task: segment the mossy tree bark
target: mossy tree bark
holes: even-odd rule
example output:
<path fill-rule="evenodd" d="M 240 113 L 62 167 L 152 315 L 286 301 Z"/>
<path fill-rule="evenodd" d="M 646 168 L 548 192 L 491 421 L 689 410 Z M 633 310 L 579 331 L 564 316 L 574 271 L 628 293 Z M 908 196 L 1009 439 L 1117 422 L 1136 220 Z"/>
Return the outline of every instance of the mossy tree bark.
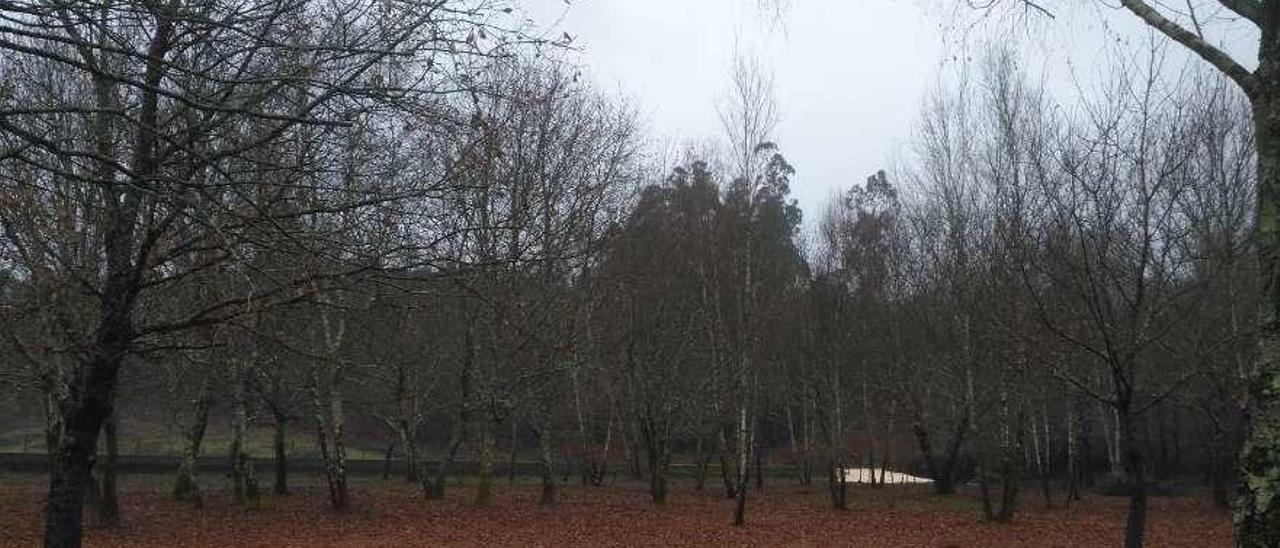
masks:
<path fill-rule="evenodd" d="M 1280 288 L 1277 261 L 1280 250 L 1280 113 L 1280 38 L 1277 34 L 1277 20 L 1280 16 L 1280 6 L 1273 2 L 1268 4 L 1271 24 L 1264 28 L 1259 68 L 1256 73 L 1263 89 L 1253 97 L 1255 135 L 1258 151 L 1258 203 L 1256 244 L 1258 248 L 1262 289 L 1260 293 L 1258 354 L 1249 387 L 1247 417 L 1250 433 L 1243 447 L 1240 459 L 1240 492 L 1234 519 L 1237 546 L 1255 547 L 1280 545 L 1280 371 Z"/>

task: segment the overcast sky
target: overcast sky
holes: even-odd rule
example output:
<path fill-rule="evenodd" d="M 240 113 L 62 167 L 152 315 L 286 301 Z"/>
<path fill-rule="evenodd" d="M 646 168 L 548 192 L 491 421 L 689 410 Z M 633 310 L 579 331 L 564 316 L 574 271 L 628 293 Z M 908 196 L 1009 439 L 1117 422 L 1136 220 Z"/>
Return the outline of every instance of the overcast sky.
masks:
<path fill-rule="evenodd" d="M 1040 3 L 1054 7 L 1055 18 L 1023 17 L 1022 11 L 1004 11 L 985 18 L 965 7 L 964 0 L 791 0 L 779 19 L 762 13 L 752 0 L 526 0 L 528 15 L 547 36 L 573 35 L 577 60 L 597 87 L 630 98 L 641 114 L 648 133 L 654 140 L 680 143 L 720 138 L 721 131 L 715 104 L 728 88 L 730 64 L 737 49 L 753 54 L 774 73 L 781 118 L 776 140 L 797 171 L 792 188 L 804 211 L 807 226 L 819 217 L 828 195 L 864 180 L 869 174 L 910 156 L 909 142 L 924 99 L 948 76 L 980 54 L 984 42 L 1018 43 L 1029 72 L 1047 83 L 1055 95 L 1067 99 L 1097 75 L 1111 45 L 1131 50 L 1143 48 L 1152 35 L 1130 15 L 1099 0 L 1044 0 Z M 1256 35 L 1240 22 L 1227 19 L 1216 3 L 1203 0 L 1199 15 L 1209 40 L 1251 62 Z"/>

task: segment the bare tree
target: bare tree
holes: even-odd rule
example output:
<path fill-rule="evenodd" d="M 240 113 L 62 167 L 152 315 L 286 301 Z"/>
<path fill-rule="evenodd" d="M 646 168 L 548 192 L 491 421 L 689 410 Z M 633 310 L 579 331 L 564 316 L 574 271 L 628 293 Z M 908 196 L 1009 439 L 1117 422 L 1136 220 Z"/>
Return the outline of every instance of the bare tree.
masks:
<path fill-rule="evenodd" d="M 45 542 L 46 546 L 79 546 L 81 507 L 102 423 L 110 417 L 121 364 L 128 353 L 191 327 L 216 323 L 243 313 L 245 295 L 165 317 L 142 314 L 140 303 L 152 301 L 192 272 L 236 260 L 253 228 L 260 229 L 253 244 L 307 250 L 295 242 L 284 218 L 326 214 L 334 209 L 364 209 L 416 191 L 381 187 L 335 188 L 280 215 L 262 215 L 261 202 L 282 193 L 253 193 L 255 172 L 237 166 L 269 167 L 252 153 L 306 128 L 322 139 L 350 122 L 330 117 L 332 107 L 347 99 L 368 104 L 429 93 L 444 79 L 432 68 L 436 51 L 458 51 L 453 64 L 462 68 L 468 56 L 493 51 L 493 43 L 478 46 L 475 30 L 483 26 L 499 45 L 505 37 L 485 16 L 503 7 L 489 2 L 353 3 L 348 4 L 244 2 L 211 6 L 202 3 L 160 2 L 68 4 L 38 1 L 4 3 L 7 25 L 2 32 L 6 86 L 3 96 L 3 219 L 19 218 L 11 207 L 43 212 L 62 198 L 44 183 L 56 181 L 81 190 L 76 224 L 92 241 L 92 252 L 79 262 L 64 261 L 50 245 L 49 215 L 36 215 L 36 224 L 4 223 L 8 246 L 15 250 L 23 274 L 47 267 L 75 284 L 96 305 L 92 329 L 74 341 L 75 373 L 68 378 L 66 404 L 60 412 L 66 432 L 52 456 Z M 391 57 L 428 76 L 413 88 L 387 89 L 372 77 L 371 69 Z M 251 295 L 255 303 L 283 302 L 307 292 L 307 280 L 277 280 Z M 214 249 L 213 260 L 191 265 L 181 260 Z M 9 197 L 31 195 L 25 206 Z M 48 139 L 59 132 L 68 139 Z"/>
<path fill-rule="evenodd" d="M 1258 190 L 1256 197 L 1256 249 L 1259 277 L 1257 321 L 1258 343 L 1249 383 L 1246 421 L 1249 434 L 1240 461 L 1240 492 L 1235 517 L 1235 545 L 1240 546 L 1268 546 L 1280 542 L 1280 507 L 1275 470 L 1280 469 L 1280 452 L 1276 448 L 1280 423 L 1280 399 L 1272 388 L 1280 366 L 1275 357 L 1280 346 L 1280 247 L 1280 229 L 1274 219 L 1280 210 L 1280 117 L 1276 113 L 1280 105 L 1280 4 L 1266 0 L 1221 0 L 1217 2 L 1188 2 L 1175 8 L 1148 0 L 1121 0 L 1120 5 L 1132 15 L 1197 56 L 1235 83 L 1248 99 L 1252 112 L 1255 137 Z M 1234 25 L 1252 28 L 1259 32 L 1257 67 L 1250 70 L 1244 61 L 1234 57 L 1207 38 L 1202 16 L 1207 10 L 1224 10 L 1231 15 Z M 1051 5 L 1025 0 L 1015 0 L 1015 4 L 1031 7 L 1038 13 L 1051 13 Z"/>

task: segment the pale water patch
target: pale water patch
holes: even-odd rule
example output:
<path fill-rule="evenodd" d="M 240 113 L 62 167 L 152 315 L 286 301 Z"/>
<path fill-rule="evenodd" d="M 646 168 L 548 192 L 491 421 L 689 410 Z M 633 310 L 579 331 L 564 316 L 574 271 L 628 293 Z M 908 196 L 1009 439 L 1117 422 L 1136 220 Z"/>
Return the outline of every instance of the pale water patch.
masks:
<path fill-rule="evenodd" d="M 879 482 L 882 472 L 880 468 L 852 468 L 845 470 L 845 481 L 852 483 L 866 483 Z M 915 476 L 890 470 L 883 470 L 884 480 L 885 484 L 927 484 L 934 483 L 932 479 Z"/>

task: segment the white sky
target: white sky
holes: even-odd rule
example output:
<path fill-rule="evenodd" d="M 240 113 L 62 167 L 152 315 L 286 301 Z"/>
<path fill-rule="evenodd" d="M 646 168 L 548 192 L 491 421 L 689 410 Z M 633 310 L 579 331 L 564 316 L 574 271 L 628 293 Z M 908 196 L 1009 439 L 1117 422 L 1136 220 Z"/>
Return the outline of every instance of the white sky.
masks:
<path fill-rule="evenodd" d="M 985 17 L 966 7 L 966 0 L 790 0 L 779 22 L 758 10 L 754 0 L 525 0 L 527 15 L 547 36 L 572 35 L 584 73 L 601 89 L 627 96 L 637 107 L 654 142 L 697 142 L 721 137 L 715 105 L 728 88 L 730 64 L 737 49 L 755 54 L 774 74 L 781 121 L 775 140 L 797 172 L 791 187 L 811 227 L 829 194 L 846 188 L 909 154 L 908 143 L 925 97 L 937 88 L 939 81 L 980 55 L 983 42 L 1019 43 L 1029 72 L 1044 80 L 1058 98 L 1068 99 L 1097 75 L 1110 44 L 1128 51 L 1144 51 L 1151 35 L 1133 16 L 1103 0 L 1040 0 L 1055 12 L 1054 20 L 1007 10 Z M 1246 24 L 1228 19 L 1216 1 L 1198 0 L 1207 40 L 1225 47 L 1252 68 L 1256 35 Z M 1184 51 L 1171 47 L 1172 66 L 1182 66 Z"/>

